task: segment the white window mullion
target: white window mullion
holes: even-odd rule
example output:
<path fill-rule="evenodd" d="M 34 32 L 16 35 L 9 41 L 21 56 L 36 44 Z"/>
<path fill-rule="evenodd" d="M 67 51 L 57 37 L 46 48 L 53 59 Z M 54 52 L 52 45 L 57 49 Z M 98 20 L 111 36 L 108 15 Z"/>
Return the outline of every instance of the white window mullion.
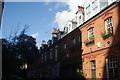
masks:
<path fill-rule="evenodd" d="M 117 57 L 113 56 L 114 57 L 110 57 L 106 59 L 106 66 L 107 78 L 109 79 L 111 75 L 111 78 L 116 78 L 117 80 L 117 77 L 115 77 L 118 73 L 117 74 L 115 69 L 117 68 Z M 111 74 L 109 70 L 112 70 L 110 71 L 114 74 Z"/>
<path fill-rule="evenodd" d="M 90 28 L 88 31 L 88 39 L 90 39 L 90 37 L 94 37 L 94 28 Z"/>
<path fill-rule="evenodd" d="M 108 63 L 108 59 L 106 59 L 106 67 L 107 79 L 109 79 L 109 74 Z"/>
<path fill-rule="evenodd" d="M 113 28 L 112 17 L 109 18 L 105 20 L 106 31 L 108 34 L 108 30 L 114 31 L 113 30 Z"/>

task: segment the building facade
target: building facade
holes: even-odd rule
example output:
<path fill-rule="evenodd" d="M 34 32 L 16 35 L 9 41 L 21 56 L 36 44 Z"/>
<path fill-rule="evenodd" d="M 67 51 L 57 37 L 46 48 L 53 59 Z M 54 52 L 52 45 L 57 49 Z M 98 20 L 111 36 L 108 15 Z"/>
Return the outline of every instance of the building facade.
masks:
<path fill-rule="evenodd" d="M 99 0 L 90 0 L 86 2 L 85 1 L 84 7 L 79 7 L 78 11 L 76 13 L 76 20 L 74 23 L 73 20 L 72 20 L 68 22 L 68 26 L 62 32 L 58 30 L 53 31 L 52 36 L 52 40 L 49 40 L 47 44 L 44 41 L 40 50 L 40 58 L 34 63 L 35 67 L 31 68 L 30 73 L 36 74 L 35 77 L 40 78 L 82 78 L 83 74 L 86 79 L 96 78 L 98 79 L 113 80 L 120 80 L 119 74 L 120 72 L 120 21 L 120 2 L 113 2 L 118 0 L 104 0 L 104 3 Z"/>
<path fill-rule="evenodd" d="M 80 33 L 79 28 L 77 28 L 75 29 L 67 35 L 65 36 L 59 41 L 60 49 L 61 58 L 59 59 L 61 59 L 60 64 L 60 77 L 65 78 L 80 78 L 82 75 L 81 76 L 79 72 L 82 68 L 82 63 L 81 52 L 82 54 L 81 45 L 81 31 Z"/>
<path fill-rule="evenodd" d="M 36 60 L 35 63 L 33 63 L 30 67 L 28 71 L 28 78 L 32 78 L 31 77 L 35 79 L 42 79 L 46 78 L 44 79 L 51 78 L 57 78 L 59 77 L 60 69 L 59 71 L 60 65 L 60 58 L 59 49 L 58 40 L 58 36 L 56 32 L 54 33 L 53 31 L 52 36 L 52 40 L 49 40 L 47 44 L 46 41 L 42 41 L 41 47 L 40 48 L 40 52 L 39 59 Z"/>
<path fill-rule="evenodd" d="M 39 59 L 37 59 L 35 63 L 29 68 L 28 76 L 29 78 L 32 77 L 35 79 L 38 78 L 44 79 L 49 78 L 79 78 L 83 75 L 80 74 L 80 72 L 82 69 L 82 58 L 81 53 L 82 55 L 81 44 L 81 36 L 79 28 L 76 28 L 76 29 L 68 34 L 65 33 L 67 32 L 60 32 L 62 31 L 57 32 L 53 32 L 52 35 L 52 40 L 49 40 L 47 44 L 46 43 L 44 40 L 42 43 L 42 45 L 40 49 L 40 55 Z"/>
<path fill-rule="evenodd" d="M 120 17 L 120 13 L 119 12 L 120 8 L 120 4 L 115 2 L 105 8 L 97 14 L 92 17 L 82 25 L 81 24 L 80 30 L 82 34 L 82 45 L 83 53 L 82 51 L 83 67 L 83 71 L 85 78 L 107 78 L 109 80 L 119 80 L 120 78 L 118 75 L 119 75 L 120 69 L 120 63 L 119 65 L 120 57 L 120 39 L 119 40 L 120 35 L 118 29 L 119 31 L 120 24 L 120 20 L 119 22 Z"/>

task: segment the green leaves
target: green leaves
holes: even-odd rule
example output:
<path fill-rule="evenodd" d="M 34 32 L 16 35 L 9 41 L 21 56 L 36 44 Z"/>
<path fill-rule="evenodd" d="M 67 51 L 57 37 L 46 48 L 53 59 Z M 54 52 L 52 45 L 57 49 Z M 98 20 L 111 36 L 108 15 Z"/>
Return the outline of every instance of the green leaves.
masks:
<path fill-rule="evenodd" d="M 84 41 L 85 45 L 88 45 L 94 43 L 94 37 L 89 37 L 88 39 Z"/>
<path fill-rule="evenodd" d="M 110 30 L 109 30 L 106 32 L 101 33 L 102 38 L 105 39 L 110 38 L 108 37 L 113 36 L 113 32 Z"/>
<path fill-rule="evenodd" d="M 21 31 L 20 35 L 17 35 L 13 36 L 7 40 L 8 39 L 2 39 L 2 62 L 3 70 L 2 68 L 3 72 L 3 79 L 7 77 L 9 78 L 7 79 L 9 79 L 11 75 L 24 76 L 23 74 L 25 73 L 21 73 L 21 71 L 20 66 L 25 63 L 29 64 L 28 65 L 34 62 L 38 56 L 39 55 L 39 51 L 37 47 L 36 46 L 36 39 L 31 36 L 30 36 L 26 34 L 25 35 L 26 30 L 28 27 L 28 26 L 24 28 L 23 31 Z"/>

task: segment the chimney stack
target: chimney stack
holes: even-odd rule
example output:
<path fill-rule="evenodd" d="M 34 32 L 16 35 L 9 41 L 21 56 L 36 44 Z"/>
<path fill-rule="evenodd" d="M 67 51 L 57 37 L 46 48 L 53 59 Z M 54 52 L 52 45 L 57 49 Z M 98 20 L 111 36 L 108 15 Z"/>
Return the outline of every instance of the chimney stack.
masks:
<path fill-rule="evenodd" d="M 84 11 L 84 7 L 80 6 L 78 6 L 78 11 Z"/>
<path fill-rule="evenodd" d="M 43 40 L 41 45 L 45 45 L 46 43 L 47 42 Z"/>
<path fill-rule="evenodd" d="M 53 28 L 52 37 L 58 37 L 57 33 L 58 35 L 59 32 L 59 28 L 58 30 L 55 28 Z"/>

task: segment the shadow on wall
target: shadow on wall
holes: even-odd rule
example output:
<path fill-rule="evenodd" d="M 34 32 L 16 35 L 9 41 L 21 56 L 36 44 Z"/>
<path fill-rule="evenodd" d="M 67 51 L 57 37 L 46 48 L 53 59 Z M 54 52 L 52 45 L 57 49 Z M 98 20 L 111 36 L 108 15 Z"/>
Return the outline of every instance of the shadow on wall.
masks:
<path fill-rule="evenodd" d="M 80 40 L 81 36 L 81 32 L 78 28 L 76 29 L 66 36 L 65 35 L 65 39 L 64 37 L 61 42 L 62 42 L 60 51 L 62 52 L 60 52 L 61 56 L 61 64 L 60 68 L 61 70 L 60 74 L 60 78 L 64 79 L 66 78 L 79 79 L 83 79 L 83 76 L 81 70 L 82 72 L 82 61 L 81 63 L 82 59 L 82 57 L 81 53 L 82 55 L 81 44 L 81 38 Z M 76 40 L 76 43 L 79 43 L 74 45 L 72 42 L 73 38 L 77 39 Z M 62 49 L 64 48 L 62 47 L 64 44 L 65 42 L 67 45 L 66 49 Z"/>
<path fill-rule="evenodd" d="M 119 8 L 118 6 L 118 16 L 119 20 L 118 18 L 118 24 L 114 35 L 113 36 L 113 41 L 111 41 L 111 46 L 107 53 L 105 54 L 106 58 L 105 61 L 106 61 L 104 66 L 103 75 L 104 79 L 107 80 L 120 80 L 120 75 L 119 77 L 120 69 L 120 61 L 119 63 L 120 59 L 120 1 L 118 4 Z"/>

